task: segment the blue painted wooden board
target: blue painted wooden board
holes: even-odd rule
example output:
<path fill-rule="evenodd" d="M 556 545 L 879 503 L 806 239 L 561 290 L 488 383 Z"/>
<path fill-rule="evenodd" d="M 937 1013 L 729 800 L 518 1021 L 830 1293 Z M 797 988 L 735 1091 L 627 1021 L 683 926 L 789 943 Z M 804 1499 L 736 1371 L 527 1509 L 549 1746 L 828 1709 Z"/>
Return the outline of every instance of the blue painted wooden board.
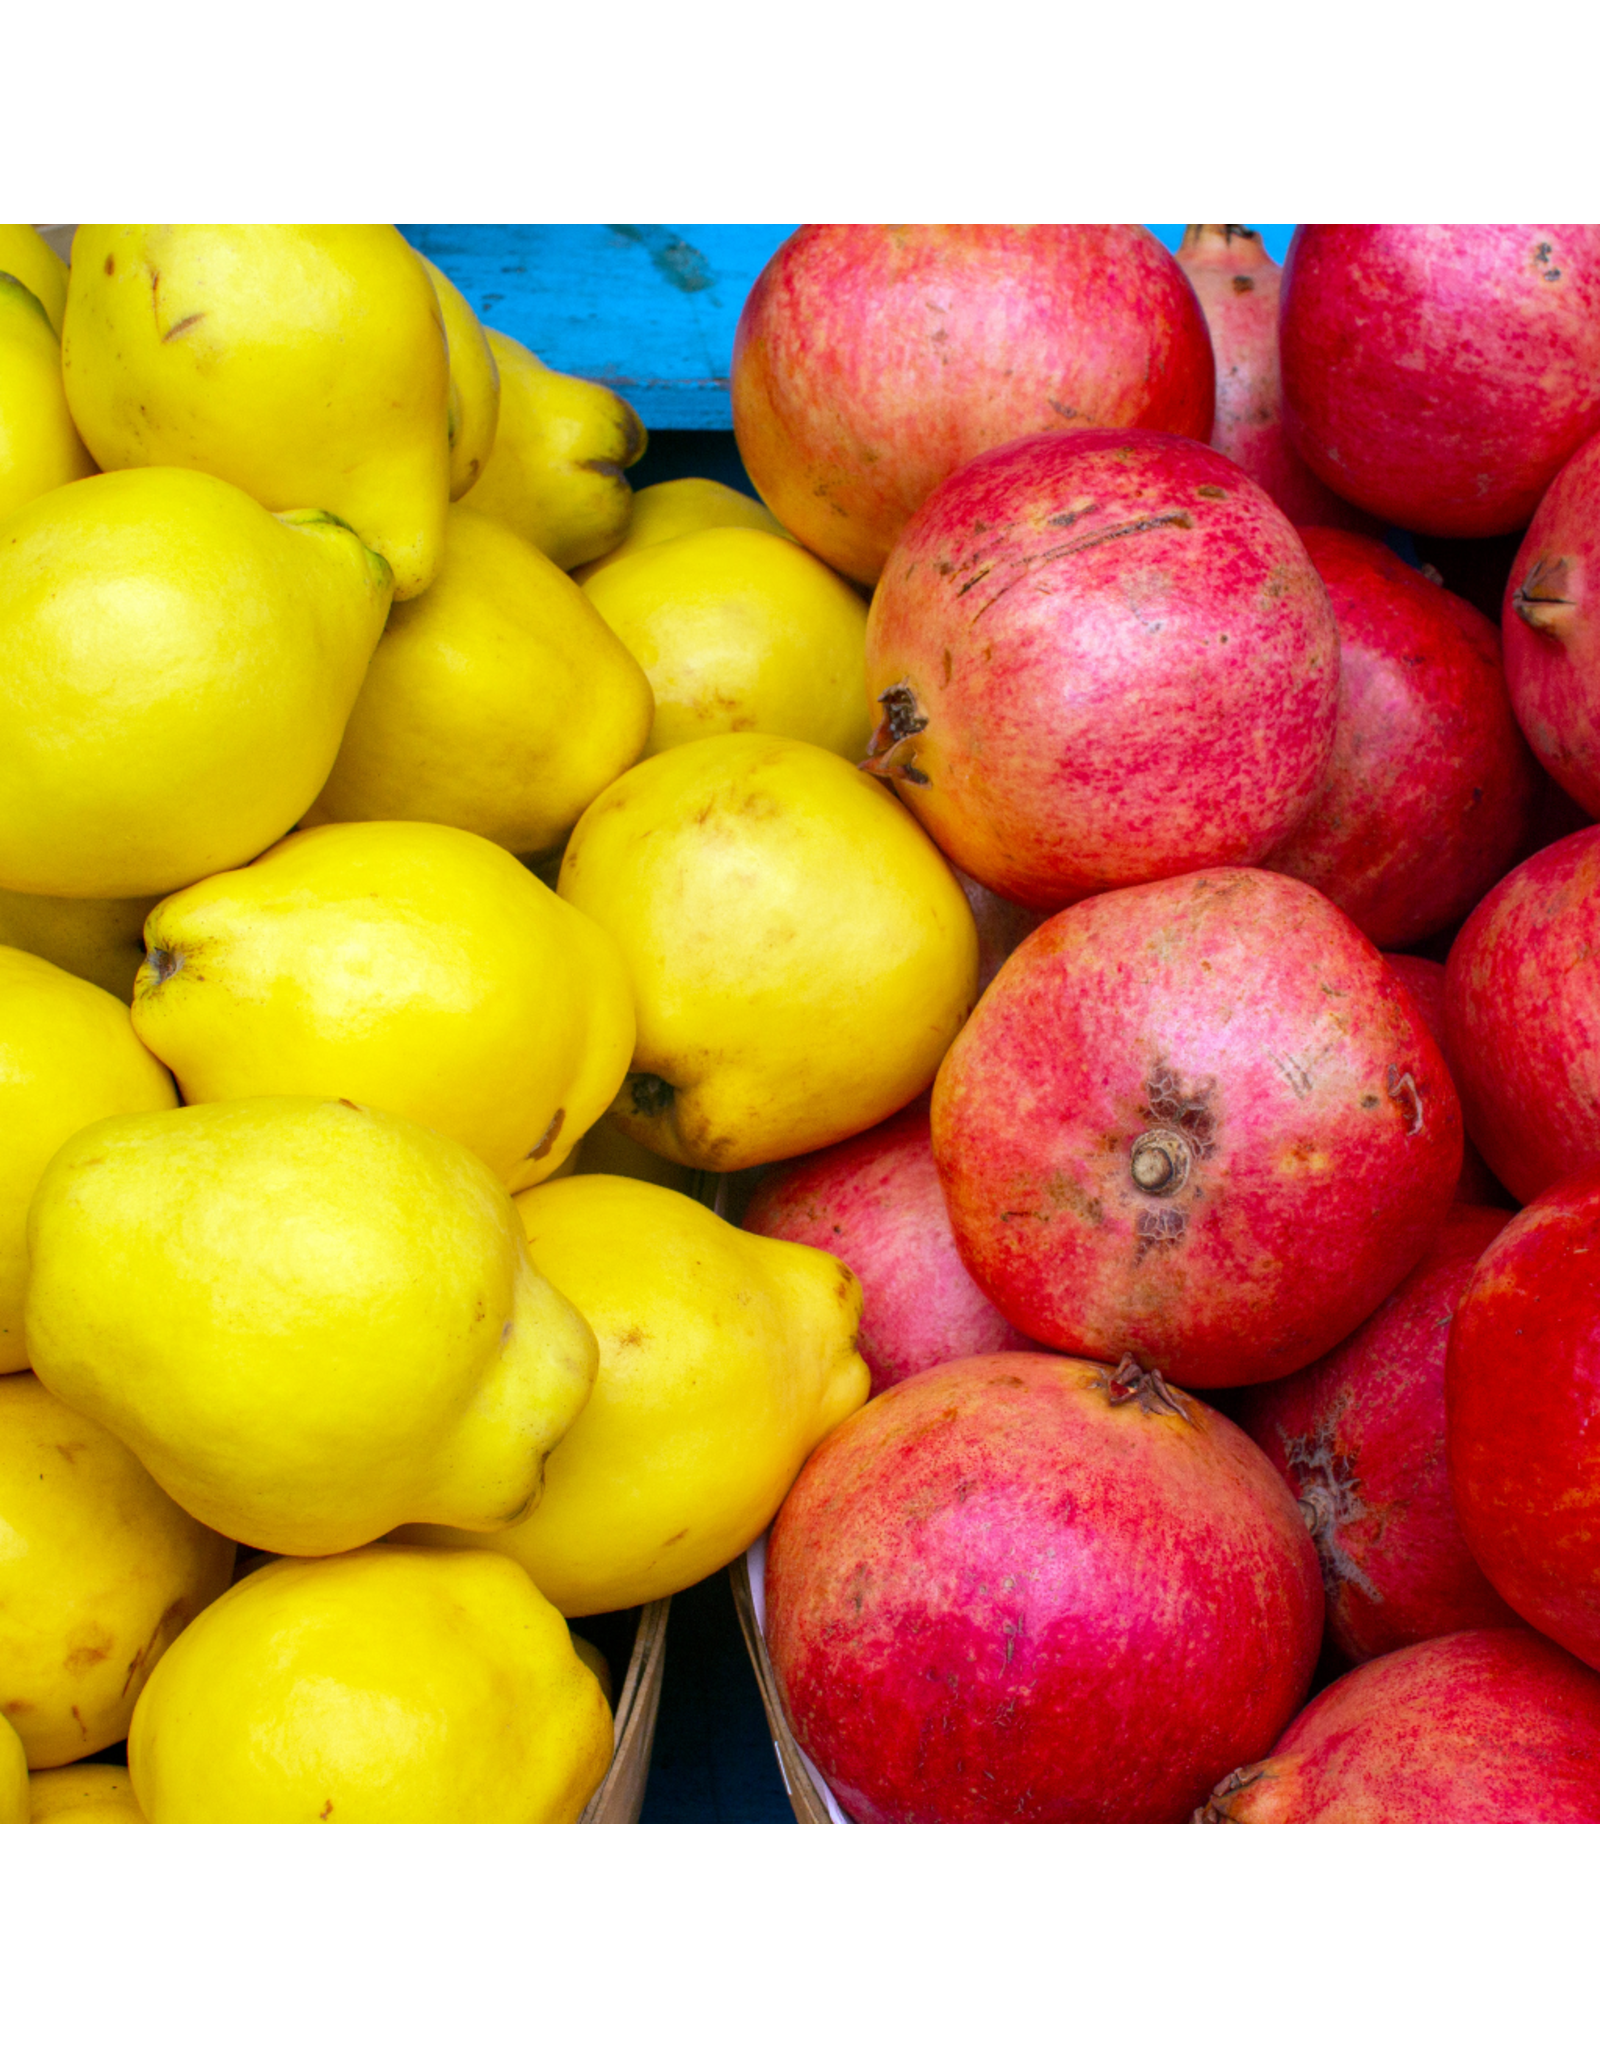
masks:
<path fill-rule="evenodd" d="M 603 382 L 629 398 L 649 429 L 729 430 L 732 424 L 728 385 L 734 327 L 746 295 L 769 256 L 793 230 L 792 225 L 402 225 L 402 232 L 456 282 L 485 323 L 522 341 L 552 367 Z M 1292 229 L 1272 224 L 1261 229 L 1270 252 L 1281 262 Z M 1152 227 L 1168 247 L 1176 247 L 1182 224 Z"/>

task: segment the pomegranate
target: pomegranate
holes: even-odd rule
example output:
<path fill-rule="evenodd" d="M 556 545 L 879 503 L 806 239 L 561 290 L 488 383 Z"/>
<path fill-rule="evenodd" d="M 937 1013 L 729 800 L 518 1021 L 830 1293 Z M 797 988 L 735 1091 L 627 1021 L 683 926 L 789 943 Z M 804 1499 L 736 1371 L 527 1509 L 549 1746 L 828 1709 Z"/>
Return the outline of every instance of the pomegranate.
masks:
<path fill-rule="evenodd" d="M 1517 1215 L 1482 1256 L 1460 1303 L 1450 1334 L 1446 1382 L 1449 1467 L 1461 1528 L 1486 1576 L 1519 1616 L 1592 1665 L 1600 1665 L 1600 1555 L 1594 1542 L 1600 1513 L 1600 1167 L 1546 1189 Z"/>
<path fill-rule="evenodd" d="M 1600 1677 L 1528 1629 L 1468 1629 L 1401 1649 L 1359 1667 L 1317 1695 L 1284 1733 L 1267 1760 L 1230 1773 L 1195 1817 L 1198 1821 L 1268 1823 L 1575 1823 L 1600 1821 Z"/>
<path fill-rule="evenodd" d="M 957 1254 L 932 1153 L 926 1102 L 913 1105 L 866 1133 L 774 1169 L 763 1181 L 742 1218 L 745 1230 L 826 1250 L 845 1262 L 861 1283 L 864 1304 L 856 1344 L 869 1367 L 873 1394 L 936 1363 L 981 1352 L 1034 1349 L 983 1296 Z"/>
<path fill-rule="evenodd" d="M 1150 432 L 1091 431 L 1032 437 L 977 459 L 941 485 L 903 532 L 868 613 L 867 686 L 883 712 L 867 765 L 890 781 L 956 865 L 1004 897 L 1051 909 L 1096 892 L 1220 863 L 1254 861 L 1292 830 L 1314 800 L 1331 758 L 1338 700 L 1338 636 L 1322 584 L 1289 521 L 1232 462 L 1195 442 Z"/>
<path fill-rule="evenodd" d="M 1562 839 L 1526 860 L 1485 897 L 1462 927 L 1445 966 L 1445 1046 L 1460 1092 L 1467 1128 L 1491 1170 L 1521 1203 L 1528 1201 L 1553 1182 L 1600 1160 L 1600 825 Z"/>
<path fill-rule="evenodd" d="M 1511 1218 L 1505 1209 L 1453 1206 L 1421 1261 L 1376 1312 L 1329 1355 L 1284 1380 L 1249 1390 L 1235 1416 L 1286 1479 L 1301 1504 L 1321 1560 L 1330 1638 L 1344 1657 L 1357 1662 L 1456 1629 L 1513 1625 L 1517 1618 L 1485 1580 L 1462 1536 L 1451 1497 L 1445 1451 L 1445 1356 L 1451 1319 L 1479 1256 Z"/>
<path fill-rule="evenodd" d="M 1379 541 L 1323 527 L 1300 536 L 1329 593 L 1340 641 L 1340 710 L 1332 761 L 1324 786 L 1305 817 L 1262 864 L 1307 881 L 1327 895 L 1380 947 L 1403 947 L 1460 920 L 1510 867 L 1531 824 L 1537 768 L 1510 709 L 1497 631 L 1476 609 L 1409 567 Z"/>
<path fill-rule="evenodd" d="M 1445 1050 L 1444 1017 L 1444 966 L 1438 961 L 1401 953 L 1385 953 L 1386 964 L 1411 997 L 1442 1054 Z M 1474 1144 L 1467 1138 L 1463 1145 L 1463 1158 L 1454 1198 L 1457 1203 L 1505 1208 L 1507 1204 L 1506 1191 L 1490 1172 Z"/>
<path fill-rule="evenodd" d="M 1285 425 L 1302 459 L 1340 496 L 1388 522 L 1427 534 L 1488 537 L 1525 524 L 1561 465 L 1600 425 L 1600 225 L 1310 225 L 1297 228 L 1284 270 L 1279 336 Z"/>
<path fill-rule="evenodd" d="M 734 341 L 731 393 L 738 450 L 755 487 L 791 533 L 833 566 L 862 583 L 875 582 L 902 527 L 935 486 L 972 457 L 1024 435 L 1087 426 L 1144 426 L 1205 439 L 1213 422 L 1214 368 L 1205 322 L 1188 282 L 1171 254 L 1140 225 L 810 225 L 790 237 L 768 262 L 745 302 Z"/>
<path fill-rule="evenodd" d="M 998 895 L 959 870 L 953 870 L 973 913 L 979 941 L 978 992 L 982 992 L 993 979 L 1001 964 L 1049 913 L 1020 906 Z"/>
<path fill-rule="evenodd" d="M 1188 225 L 1176 257 L 1196 293 L 1210 333 L 1216 365 L 1216 412 L 1209 445 L 1230 457 L 1265 490 L 1296 525 L 1340 526 L 1363 532 L 1373 531 L 1376 522 L 1332 493 L 1296 454 L 1283 429 L 1278 353 L 1278 318 L 1281 272 L 1256 231 L 1240 225 Z"/>
<path fill-rule="evenodd" d="M 949 1050 L 933 1086 L 932 1138 L 959 1251 L 980 1287 L 1013 1324 L 1054 1349 L 1115 1361 L 1128 1351 L 1186 1386 L 1223 1386 L 1280 1377 L 1320 1356 L 1370 1314 L 1421 1255 L 1447 1208 L 1462 1162 L 1458 1101 L 1442 1057 L 1413 1004 L 1371 943 L 1314 889 L 1284 876 L 1225 868 L 1094 897 L 1053 917 L 1009 958 Z"/>
<path fill-rule="evenodd" d="M 1510 571 L 1502 613 L 1508 683 L 1515 712 L 1536 754 L 1555 780 L 1590 816 L 1600 812 L 1600 626 L 1594 598 L 1600 593 L 1600 438 L 1597 434 L 1569 460 L 1543 497 Z"/>
<path fill-rule="evenodd" d="M 877 1822 L 1169 1822 L 1183 1818 L 1224 1768 L 1264 1752 L 1305 1695 L 1321 1630 L 1322 1596 L 1315 1555 L 1289 1494 L 1258 1449 L 1229 1421 L 1152 1373 L 1030 1353 L 950 1361 L 901 1383 L 857 1412 L 815 1451 L 778 1514 L 766 1554 L 767 1641 L 786 1713 L 800 1742 L 853 1820 Z"/>

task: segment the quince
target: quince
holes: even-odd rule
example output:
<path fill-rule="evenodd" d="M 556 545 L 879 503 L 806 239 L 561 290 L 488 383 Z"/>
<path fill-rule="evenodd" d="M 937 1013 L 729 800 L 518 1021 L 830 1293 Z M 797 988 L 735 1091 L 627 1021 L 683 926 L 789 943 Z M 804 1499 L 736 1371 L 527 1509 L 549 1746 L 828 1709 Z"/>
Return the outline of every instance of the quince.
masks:
<path fill-rule="evenodd" d="M 228 1586 L 234 1560 L 234 1543 L 194 1520 L 164 1494 L 130 1450 L 104 1427 L 65 1406 L 30 1374 L 0 1380 L 0 1709 L 19 1732 L 34 1771 L 77 1762 L 126 1736 L 136 1698 L 163 1654 L 191 1619 Z"/>
<path fill-rule="evenodd" d="M 443 825 L 374 822 L 321 827 L 289 836 L 247 868 L 211 877 L 167 898 L 151 915 L 133 1005 L 133 1029 L 175 1073 L 187 1103 L 281 1094 L 345 1096 L 411 1118 L 470 1147 L 513 1191 L 547 1178 L 608 1106 L 628 1068 L 635 1034 L 631 988 L 615 942 L 496 845 Z"/>
<path fill-rule="evenodd" d="M 127 1006 L 96 986 L 26 951 L 0 945 L 0 1124 L 6 1139 L 0 1150 L 0 1373 L 22 1372 L 28 1363 L 23 1337 L 23 1304 L 27 1276 L 26 1217 L 40 1175 L 61 1144 L 78 1129 L 120 1112 L 171 1109 L 178 1101 L 170 1074 L 141 1044 L 132 1027 Z"/>
<path fill-rule="evenodd" d="M 177 465 L 232 482 L 273 512 L 316 506 L 349 524 L 391 567 L 396 597 L 408 598 L 425 589 L 436 567 L 450 485 L 450 374 L 443 316 L 423 262 L 391 225 L 233 225 L 80 226 L 75 238 L 62 337 L 66 393 L 79 433 L 103 469 Z"/>
<path fill-rule="evenodd" d="M 978 935 L 965 897 L 942 853 L 888 791 L 835 754 L 796 739 L 731 733 L 685 744 L 636 765 L 593 802 L 574 830 L 561 866 L 559 892 L 616 938 L 633 980 L 639 1029 L 633 1067 L 610 1112 L 627 1134 L 671 1160 L 719 1172 L 754 1166 L 826 1146 L 882 1120 L 926 1088 L 976 997 Z"/>
<path fill-rule="evenodd" d="M 42 304 L 30 290 L 0 268 L 0 519 L 4 519 L 46 491 L 93 473 L 95 464 L 79 438 L 68 409 L 62 386 L 59 343 Z"/>
<path fill-rule="evenodd" d="M 449 432 L 451 500 L 459 499 L 478 479 L 494 445 L 499 411 L 499 370 L 485 332 L 464 296 L 444 272 L 423 256 L 422 261 L 435 290 L 446 333 L 450 376 Z"/>
<path fill-rule="evenodd" d="M 68 266 L 31 224 L 0 224 L 0 272 L 8 273 L 20 282 L 42 305 L 53 330 L 60 335 L 68 287 Z"/>
<path fill-rule="evenodd" d="M 574 580 L 582 584 L 604 567 L 644 548 L 706 529 L 731 527 L 757 530 L 787 538 L 786 530 L 759 500 L 712 479 L 689 477 L 664 481 L 632 492 L 630 521 L 619 543 L 604 555 L 573 570 Z"/>
<path fill-rule="evenodd" d="M 574 1649 L 565 1622 L 519 1567 L 501 1556 L 379 1546 L 316 1562 L 278 1560 L 241 1581 L 191 1626 L 140 1698 L 129 1741 L 129 1768 L 140 1807 L 156 1823 L 562 1823 L 576 1821 L 610 1765 L 613 1724 L 597 1678 Z"/>
<path fill-rule="evenodd" d="M 33 954 L 115 996 L 124 1005 L 131 1002 L 136 975 L 144 958 L 143 925 L 160 896 L 147 896 L 124 899 L 75 898 L 35 895 L 0 890 L 0 943 Z"/>
<path fill-rule="evenodd" d="M 389 607 L 389 570 L 346 526 L 318 511 L 273 516 L 233 485 L 191 470 L 150 468 L 86 478 L 43 494 L 0 526 L 0 888 L 24 893 L 101 898 L 156 895 L 253 857 L 299 818 L 326 777 Z"/>
<path fill-rule="evenodd" d="M 528 348 L 494 330 L 485 330 L 500 373 L 500 418 L 493 449 L 479 479 L 463 502 L 503 522 L 562 569 L 570 569 L 608 551 L 620 539 L 628 523 L 632 495 L 624 471 L 644 454 L 648 437 L 633 407 L 606 386 L 548 369 Z"/>
<path fill-rule="evenodd" d="M 588 1398 L 598 1351 L 583 1317 L 535 1271 L 508 1194 L 467 1148 L 416 1123 L 347 1102 L 276 1096 L 107 1119 L 66 1142 L 43 1174 L 30 1215 L 29 1350 L 38 1378 L 69 1405 L 118 1434 L 170 1496 L 204 1523 L 256 1548 L 296 1556 L 347 1550 L 413 1518 L 488 1530 L 513 1523 L 537 1498 L 544 1460 Z"/>
<path fill-rule="evenodd" d="M 550 1459 L 541 1503 L 517 1529 L 483 1538 L 413 1527 L 400 1540 L 492 1548 L 516 1559 L 564 1614 L 580 1616 L 626 1607 L 680 1592 L 733 1560 L 766 1528 L 815 1445 L 868 1398 L 869 1372 L 854 1345 L 861 1304 L 860 1284 L 840 1261 L 814 1249 L 745 1234 L 684 1195 L 629 1179 L 584 1173 L 521 1195 L 517 1205 L 539 1263 L 583 1309 L 600 1342 L 600 1372 L 589 1404 Z"/>
<path fill-rule="evenodd" d="M 35 1824 L 142 1824 L 146 1821 L 133 1792 L 130 1774 L 124 1766 L 92 1762 L 85 1762 L 32 1773 L 30 1780 L 30 1820 Z"/>
<path fill-rule="evenodd" d="M 31 1820 L 27 1759 L 21 1740 L 4 1716 L 0 1716 L 0 1824 L 26 1824 Z"/>
<path fill-rule="evenodd" d="M 424 819 L 476 832 L 519 855 L 535 856 L 559 845 L 587 803 L 641 755 L 655 711 L 650 687 L 636 660 L 570 579 L 507 526 L 464 505 L 451 508 L 440 570 L 426 596 L 395 608 L 373 658 L 328 779 L 307 817 L 313 823 L 367 819 Z"/>

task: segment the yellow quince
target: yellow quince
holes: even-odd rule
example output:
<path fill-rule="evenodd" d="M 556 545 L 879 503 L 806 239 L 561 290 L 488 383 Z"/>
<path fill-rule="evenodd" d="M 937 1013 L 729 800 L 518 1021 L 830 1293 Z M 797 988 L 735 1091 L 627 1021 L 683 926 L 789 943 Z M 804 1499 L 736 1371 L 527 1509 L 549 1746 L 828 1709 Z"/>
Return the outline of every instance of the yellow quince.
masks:
<path fill-rule="evenodd" d="M 835 754 L 796 739 L 732 733 L 688 743 L 636 765 L 593 802 L 573 832 L 561 867 L 559 892 L 617 939 L 634 985 L 638 1031 L 634 1065 L 610 1113 L 639 1143 L 685 1165 L 730 1172 L 831 1144 L 882 1120 L 925 1088 L 976 998 L 977 934 L 969 904 L 942 853 L 886 789 Z"/>
<path fill-rule="evenodd" d="M 85 1762 L 32 1773 L 30 1780 L 30 1820 L 35 1824 L 142 1824 L 146 1821 L 133 1792 L 130 1774 L 124 1766 Z"/>
<path fill-rule="evenodd" d="M 450 497 L 457 500 L 478 480 L 495 442 L 499 408 L 499 370 L 486 334 L 464 296 L 444 272 L 424 256 L 421 260 L 434 287 L 447 337 L 450 378 L 449 434 L 450 456 Z"/>
<path fill-rule="evenodd" d="M 133 1029 L 176 1075 L 187 1103 L 281 1094 L 345 1096 L 412 1119 L 469 1146 L 512 1190 L 533 1185 L 555 1171 L 609 1104 L 629 1067 L 635 1031 L 631 988 L 616 943 L 496 845 L 447 825 L 376 822 L 327 826 L 291 835 L 246 868 L 211 877 L 167 898 L 151 915 L 133 1005 Z"/>
<path fill-rule="evenodd" d="M 190 469 L 142 469 L 87 478 L 43 494 L 0 526 L 0 889 L 105 899 L 159 894 L 253 857 L 293 825 L 326 778 L 390 603 L 388 568 L 349 528 L 319 511 L 273 516 L 235 486 Z"/>
<path fill-rule="evenodd" d="M 563 569 L 571 569 L 611 549 L 627 527 L 632 491 L 623 472 L 644 454 L 648 436 L 632 406 L 606 386 L 549 369 L 525 346 L 492 329 L 485 331 L 500 373 L 500 413 L 493 451 L 465 502 L 502 522 Z"/>
<path fill-rule="evenodd" d="M 601 557 L 573 569 L 573 578 L 581 584 L 610 563 L 650 546 L 702 530 L 728 527 L 753 529 L 788 538 L 786 530 L 759 500 L 720 482 L 708 478 L 688 477 L 667 480 L 632 492 L 630 521 L 618 544 Z"/>
<path fill-rule="evenodd" d="M 124 1006 L 131 1002 L 136 974 L 144 958 L 143 925 L 160 896 L 147 896 L 124 899 L 74 898 L 36 895 L 0 890 L 0 944 L 31 953 L 115 996 Z"/>
<path fill-rule="evenodd" d="M 0 1380 L 0 1708 L 21 1736 L 33 1771 L 79 1761 L 126 1736 L 136 1698 L 163 1654 L 193 1617 L 228 1586 L 235 1544 L 190 1517 L 163 1492 L 129 1449 L 112 1432 L 66 1406 L 28 1373 Z"/>
<path fill-rule="evenodd" d="M 178 1100 L 171 1076 L 135 1036 L 126 1003 L 29 952 L 0 945 L 0 1125 L 6 1141 L 0 1147 L 0 1374 L 24 1371 L 28 1362 L 23 1335 L 23 1310 L 27 1274 L 26 1217 L 40 1175 L 61 1144 L 76 1131 L 115 1113 L 173 1108 Z"/>
<path fill-rule="evenodd" d="M 31 1820 L 27 1759 L 21 1740 L 4 1716 L 0 1714 L 0 1824 L 26 1824 Z"/>
<path fill-rule="evenodd" d="M 15 277 L 43 306 L 52 329 L 60 335 L 68 287 L 68 266 L 31 224 L 0 224 L 0 271 Z"/>
<path fill-rule="evenodd" d="M 450 486 L 450 375 L 443 315 L 423 262 L 391 225 L 82 225 L 75 238 L 62 337 L 66 393 L 79 433 L 103 469 L 174 465 L 223 477 L 275 512 L 317 506 L 346 522 L 389 563 L 398 598 L 425 590 L 436 566 Z"/>
<path fill-rule="evenodd" d="M 5 274 L 0 259 L 0 521 L 40 495 L 60 485 L 93 474 L 95 464 L 79 438 L 66 404 L 61 375 L 59 342 L 39 299 L 13 276 Z"/>
<path fill-rule="evenodd" d="M 862 1290 L 846 1266 L 826 1253 L 741 1232 L 686 1196 L 630 1179 L 584 1173 L 524 1194 L 517 1204 L 537 1259 L 585 1313 L 600 1342 L 600 1368 L 591 1401 L 548 1463 L 545 1493 L 531 1516 L 514 1530 L 484 1538 L 412 1527 L 399 1540 L 492 1548 L 516 1559 L 564 1614 L 581 1617 L 664 1597 L 698 1582 L 744 1551 L 771 1520 L 814 1446 L 868 1398 L 869 1372 L 854 1345 Z"/>
<path fill-rule="evenodd" d="M 598 1355 L 584 1318 L 535 1271 L 508 1194 L 467 1148 L 412 1121 L 343 1102 L 278 1096 L 108 1119 L 67 1141 L 42 1175 L 31 1213 L 27 1340 L 37 1377 L 70 1406 L 118 1434 L 170 1496 L 204 1523 L 260 1550 L 313 1556 L 353 1548 L 412 1518 L 489 1530 L 511 1524 L 537 1499 L 544 1460 L 586 1401 Z"/>
<path fill-rule="evenodd" d="M 140 1698 L 129 1741 L 130 1774 L 141 1809 L 155 1823 L 566 1823 L 576 1821 L 606 1773 L 612 1754 L 612 1720 L 597 1678 L 576 1652 L 563 1619 L 518 1566 L 499 1556 L 379 1546 L 315 1562 L 280 1560 L 243 1579 L 188 1630 Z"/>

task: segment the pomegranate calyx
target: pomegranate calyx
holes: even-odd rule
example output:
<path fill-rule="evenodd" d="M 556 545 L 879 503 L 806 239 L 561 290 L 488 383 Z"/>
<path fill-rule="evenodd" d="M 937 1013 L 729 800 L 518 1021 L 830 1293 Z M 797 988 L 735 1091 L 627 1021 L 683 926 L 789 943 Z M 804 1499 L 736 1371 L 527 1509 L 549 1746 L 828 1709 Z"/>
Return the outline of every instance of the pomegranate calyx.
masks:
<path fill-rule="evenodd" d="M 1131 1353 L 1126 1353 L 1114 1371 L 1102 1371 L 1100 1383 L 1112 1406 L 1121 1405 L 1129 1400 L 1137 1400 L 1141 1411 L 1147 1414 L 1164 1413 L 1175 1415 L 1186 1421 L 1192 1421 L 1186 1405 L 1176 1391 L 1168 1386 L 1158 1369 L 1142 1367 Z"/>
<path fill-rule="evenodd" d="M 1260 1780 L 1265 1774 L 1265 1764 L 1235 1769 L 1219 1782 L 1204 1805 L 1195 1809 L 1191 1824 L 1238 1824 L 1228 1804 L 1232 1797 Z"/>
<path fill-rule="evenodd" d="M 1563 639 L 1575 623 L 1576 607 L 1572 593 L 1572 565 L 1567 557 L 1541 558 L 1512 598 L 1513 609 L 1525 625 L 1552 638 Z"/>
<path fill-rule="evenodd" d="M 866 771 L 888 780 L 900 779 L 922 787 L 930 783 L 927 774 L 916 767 L 916 737 L 928 727 L 929 719 L 921 710 L 915 693 L 910 684 L 903 681 L 894 684 L 880 694 L 878 700 L 885 714 L 872 735 L 867 756 L 859 765 Z"/>

